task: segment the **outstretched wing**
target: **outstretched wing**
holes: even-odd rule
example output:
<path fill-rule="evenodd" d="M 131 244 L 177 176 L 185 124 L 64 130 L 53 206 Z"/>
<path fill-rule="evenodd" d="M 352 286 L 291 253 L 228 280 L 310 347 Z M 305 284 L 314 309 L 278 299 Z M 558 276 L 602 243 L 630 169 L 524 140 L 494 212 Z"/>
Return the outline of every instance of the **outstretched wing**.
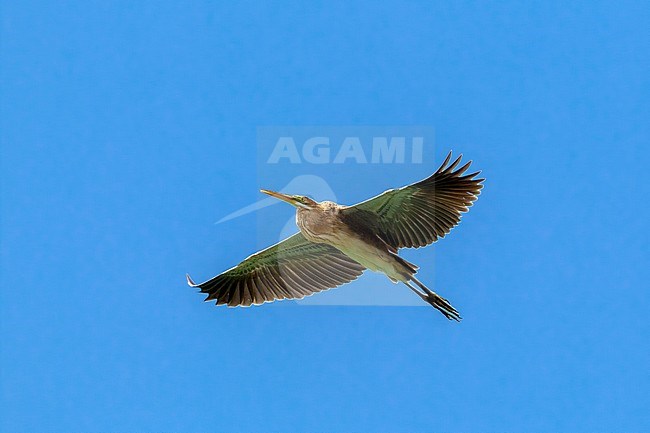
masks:
<path fill-rule="evenodd" d="M 375 197 L 353 206 L 344 209 L 342 215 L 346 222 L 359 230 L 365 229 L 375 232 L 390 246 L 396 249 L 406 247 L 421 247 L 429 244 L 444 236 L 460 222 L 461 214 L 467 211 L 479 195 L 484 179 L 475 179 L 480 172 L 463 175 L 470 165 L 471 161 L 456 170 L 460 163 L 462 155 L 449 165 L 452 154 L 450 152 L 441 166 L 433 175 L 426 179 L 402 188 L 389 190 Z"/>
<path fill-rule="evenodd" d="M 233 268 L 201 284 L 196 284 L 187 276 L 188 284 L 193 287 L 199 287 L 201 292 L 209 294 L 205 301 L 216 300 L 217 305 L 226 304 L 230 306 L 247 306 L 283 299 L 300 299 L 306 296 L 344 284 L 358 278 L 363 272 L 365 268 L 332 246 L 311 242 L 305 239 L 300 232 L 275 245 L 252 255 Z"/>

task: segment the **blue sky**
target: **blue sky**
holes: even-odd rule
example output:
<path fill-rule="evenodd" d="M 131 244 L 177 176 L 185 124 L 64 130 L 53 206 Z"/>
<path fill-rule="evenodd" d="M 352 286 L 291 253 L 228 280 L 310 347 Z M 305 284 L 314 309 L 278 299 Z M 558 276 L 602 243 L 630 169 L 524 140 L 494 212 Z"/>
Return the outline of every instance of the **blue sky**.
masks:
<path fill-rule="evenodd" d="M 2 386 L 0 427 L 4 432 L 267 431 L 450 431 L 650 431 L 650 382 L 647 169 L 649 165 L 650 13 L 644 2 L 354 2 L 325 2 L 273 4 L 198 2 L 4 2 L 1 13 L 2 264 L 0 309 Z M 215 220 L 260 198 L 257 170 L 257 127 L 275 125 L 425 125 L 435 128 L 435 159 L 439 161 L 449 149 L 465 153 L 487 177 L 485 192 L 457 230 L 432 249 L 406 252 L 431 282 L 435 249 L 435 284 L 466 317 L 461 324 L 450 323 L 428 308 L 273 305 L 243 310 L 217 309 L 185 286 L 184 273 L 206 278 L 231 266 L 258 248 L 255 227 L 260 216 L 279 229 L 291 215 L 291 208 L 276 207 L 216 226 Z M 360 180 L 359 187 L 336 192 L 345 203 L 419 179 L 436 169 L 425 164 Z"/>

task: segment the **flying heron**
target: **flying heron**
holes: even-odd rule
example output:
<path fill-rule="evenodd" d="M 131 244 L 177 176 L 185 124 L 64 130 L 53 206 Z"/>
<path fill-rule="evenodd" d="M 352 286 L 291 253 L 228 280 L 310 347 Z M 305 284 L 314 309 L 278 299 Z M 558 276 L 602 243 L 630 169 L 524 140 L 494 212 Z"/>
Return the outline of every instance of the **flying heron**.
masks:
<path fill-rule="evenodd" d="M 428 288 L 415 277 L 418 267 L 398 255 L 399 248 L 416 248 L 428 245 L 443 237 L 460 222 L 461 214 L 467 211 L 479 195 L 484 179 L 476 177 L 480 172 L 464 175 L 470 165 L 471 160 L 458 169 L 462 155 L 451 163 L 451 151 L 436 172 L 426 179 L 401 188 L 393 189 L 353 206 L 344 206 L 329 201 L 317 202 L 306 196 L 285 194 L 267 190 L 260 191 L 296 207 L 296 223 L 301 231 L 275 245 L 252 255 L 236 266 L 205 282 L 196 285 L 187 274 L 187 283 L 208 295 L 205 301 L 216 300 L 217 305 L 225 304 L 231 307 L 256 305 L 283 299 L 297 299 L 353 281 L 367 269 L 383 273 L 394 283 L 401 282 L 450 320 L 460 321 L 460 314 L 448 301 Z"/>

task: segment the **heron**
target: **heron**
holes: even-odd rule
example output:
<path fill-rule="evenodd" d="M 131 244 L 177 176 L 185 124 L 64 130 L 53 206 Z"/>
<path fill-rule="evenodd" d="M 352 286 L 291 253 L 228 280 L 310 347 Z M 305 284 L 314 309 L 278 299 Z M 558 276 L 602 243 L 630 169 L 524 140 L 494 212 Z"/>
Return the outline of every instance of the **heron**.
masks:
<path fill-rule="evenodd" d="M 451 162 L 453 152 L 449 152 L 441 166 L 430 176 L 425 179 L 403 187 L 389 190 L 356 205 L 346 206 L 329 201 L 318 202 L 306 195 L 291 195 L 264 189 L 260 191 L 296 207 L 296 223 L 300 231 L 272 246 L 250 256 L 234 267 L 198 285 L 187 275 L 187 283 L 207 295 L 204 301 L 216 301 L 216 305 L 226 305 L 230 307 L 258 305 L 284 299 L 298 299 L 348 283 L 359 278 L 366 269 L 385 274 L 393 282 L 403 284 L 450 320 L 461 321 L 461 316 L 451 303 L 423 284 L 416 276 L 419 267 L 398 255 L 399 249 L 424 247 L 444 237 L 460 222 L 461 216 L 475 202 L 483 186 L 484 178 L 477 178 L 481 171 L 465 174 L 473 161 L 460 166 L 462 154 Z"/>

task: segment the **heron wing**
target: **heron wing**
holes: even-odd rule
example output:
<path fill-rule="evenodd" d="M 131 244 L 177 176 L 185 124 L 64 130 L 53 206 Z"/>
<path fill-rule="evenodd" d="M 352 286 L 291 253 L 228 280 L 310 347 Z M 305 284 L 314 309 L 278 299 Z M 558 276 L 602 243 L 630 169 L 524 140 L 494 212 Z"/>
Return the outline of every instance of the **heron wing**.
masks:
<path fill-rule="evenodd" d="M 233 268 L 201 284 L 195 284 L 188 275 L 188 284 L 193 287 L 198 287 L 202 293 L 208 293 L 206 301 L 215 300 L 217 305 L 226 304 L 230 306 L 248 306 L 281 299 L 300 299 L 306 296 L 344 284 L 358 278 L 363 272 L 365 268 L 332 246 L 311 242 L 305 239 L 300 232 L 275 245 L 252 255 Z"/>
<path fill-rule="evenodd" d="M 476 177 L 480 172 L 464 175 L 470 165 L 471 161 L 456 169 L 460 163 L 462 154 L 450 164 L 452 153 L 450 152 L 441 166 L 434 174 L 423 180 L 401 188 L 389 190 L 377 196 L 353 206 L 344 209 L 342 215 L 348 224 L 377 233 L 387 244 L 396 249 L 406 247 L 423 247 L 443 237 L 460 222 L 461 214 L 467 211 L 479 195 L 484 179 Z"/>

